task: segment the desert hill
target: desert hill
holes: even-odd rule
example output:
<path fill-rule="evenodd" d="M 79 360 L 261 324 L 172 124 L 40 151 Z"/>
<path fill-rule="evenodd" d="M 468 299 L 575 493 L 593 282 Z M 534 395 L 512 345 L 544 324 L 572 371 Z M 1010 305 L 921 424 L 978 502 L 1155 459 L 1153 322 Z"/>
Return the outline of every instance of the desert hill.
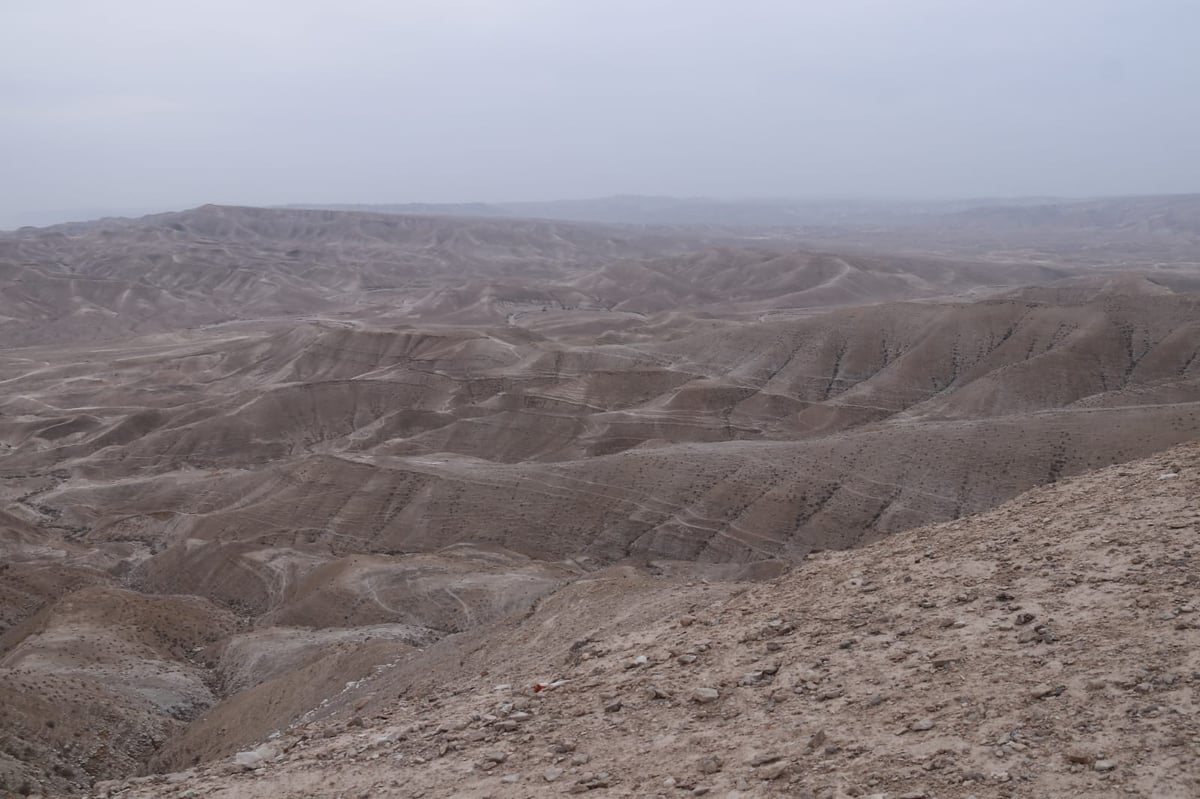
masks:
<path fill-rule="evenodd" d="M 426 668 L 467 685 L 581 640 L 603 614 L 668 639 L 677 634 L 655 625 L 708 604 L 774 590 L 798 608 L 838 596 L 816 569 L 863 548 L 907 564 L 904 531 L 982 514 L 1030 490 L 1195 441 L 1200 429 L 1200 277 L 1186 261 L 1088 261 L 1082 251 L 892 251 L 803 239 L 797 231 L 604 225 L 497 217 L 463 218 L 205 206 L 195 211 L 0 234 L 0 241 L 0 617 L 0 785 L 63 795 L 139 771 L 183 768 L 260 744 L 276 731 L 339 713 L 384 675 L 407 679 Z M 494 791 L 457 773 L 446 790 L 429 783 L 426 796 Z M 835 611 L 790 623 L 824 646 L 820 621 L 859 613 Z M 983 535 L 985 520 L 935 533 Z M 896 790 L 889 764 L 873 792 Z M 585 642 L 568 659 L 603 658 Z M 928 552 L 967 552 L 940 538 Z M 436 697 L 469 690 L 428 683 Z M 962 560 L 963 578 L 983 573 L 975 561 Z M 659 792 L 623 780 L 625 793 Z"/>
<path fill-rule="evenodd" d="M 732 234 L 694 229 L 617 227 L 535 220 L 498 220 L 206 206 L 185 212 L 0 234 L 0 328 L 5 346 L 64 343 L 179 330 L 222 322 L 341 313 L 355 319 L 498 324 L 547 313 L 600 314 L 601 330 L 647 314 L 683 309 L 712 313 L 817 307 L 935 296 L 972 289 L 1022 285 L 1076 274 L 1049 266 L 921 257 L 841 256 L 802 250 L 792 234 Z"/>
<path fill-rule="evenodd" d="M 314 714 L 270 734 L 235 759 L 215 725 L 229 723 L 229 714 L 202 721 L 160 755 L 167 768 L 183 768 L 193 753 L 227 757 L 168 775 L 102 785 L 94 796 L 187 796 L 189 791 L 212 797 L 387 796 L 697 795 L 850 797 L 1193 796 L 1200 785 L 1192 693 L 1200 648 L 1192 555 L 1200 523 L 1200 448 L 1189 446 L 1030 492 L 984 515 L 899 534 L 862 549 L 808 556 L 803 569 L 759 585 L 684 580 L 619 566 L 580 579 L 499 628 L 444 640 L 420 654 L 403 653 Z"/>

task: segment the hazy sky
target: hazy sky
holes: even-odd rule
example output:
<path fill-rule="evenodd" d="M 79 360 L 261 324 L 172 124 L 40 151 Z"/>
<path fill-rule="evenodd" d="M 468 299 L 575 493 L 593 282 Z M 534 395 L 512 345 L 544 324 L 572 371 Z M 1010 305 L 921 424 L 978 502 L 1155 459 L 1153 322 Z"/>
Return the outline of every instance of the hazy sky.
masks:
<path fill-rule="evenodd" d="M 163 210 L 205 203 L 376 202 L 544 199 L 628 193 L 723 196 L 888 196 L 1077 195 L 1200 191 L 1200 3 L 1195 0 L 329 0 L 8 0 L 0 10 L 0 228 L 32 220 L 36 211 Z"/>

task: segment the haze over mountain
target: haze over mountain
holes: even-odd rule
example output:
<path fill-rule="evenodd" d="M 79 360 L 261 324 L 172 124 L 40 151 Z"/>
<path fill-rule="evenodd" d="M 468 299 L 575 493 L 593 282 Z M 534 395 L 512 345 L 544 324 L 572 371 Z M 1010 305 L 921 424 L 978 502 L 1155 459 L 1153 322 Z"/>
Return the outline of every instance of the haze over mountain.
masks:
<path fill-rule="evenodd" d="M 501 216 L 634 225 L 696 225 L 770 227 L 925 226 L 968 227 L 973 220 L 980 220 L 974 232 L 992 227 L 1011 226 L 1023 228 L 1042 226 L 1059 235 L 1071 230 L 1106 230 L 1126 234 L 1195 233 L 1196 206 L 1200 203 L 1200 195 L 1175 195 L 1087 198 L 1026 197 L 1022 198 L 966 198 L 951 200 L 798 198 L 766 198 L 733 200 L 626 195 L 586 199 L 533 202 L 471 203 L 419 203 L 362 205 L 298 205 L 290 207 L 403 214 L 479 217 Z"/>
<path fill-rule="evenodd" d="M 851 549 L 991 509 L 1035 487 L 1195 441 L 1200 430 L 1200 294 L 1194 197 L 937 209 L 899 225 L 858 225 L 608 224 L 520 217 L 203 206 L 189 211 L 0 234 L 0 553 L 0 779 L 57 795 L 146 770 L 183 768 L 254 748 L 275 732 L 332 724 L 362 686 L 400 661 L 425 669 L 552 605 L 584 614 L 587 592 L 626 573 L 658 603 L 698 603 L 697 582 L 730 597 L 747 581 L 783 577 L 821 551 Z M 492 777 L 454 789 L 494 793 Z M 606 598 L 617 618 L 634 610 Z"/>
<path fill-rule="evenodd" d="M 653 196 L 846 198 L 1071 197 L 1192 192 L 1199 185 L 1200 77 L 1192 53 L 1200 9 L 1193 2 L 1104 0 L 977 2 L 862 0 L 825 4 L 757 0 L 734 7 L 723 0 L 574 0 L 408 0 L 404 4 L 356 0 L 333 6 L 308 0 L 176 2 L 168 14 L 150 0 L 126 0 L 104 5 L 50 0 L 17 5 L 0 28 L 0 72 L 14 77 L 0 85 L 0 229 L 95 217 L 85 209 L 180 209 L 211 202 L 246 205 L 295 203 L 504 202 L 633 194 Z"/>

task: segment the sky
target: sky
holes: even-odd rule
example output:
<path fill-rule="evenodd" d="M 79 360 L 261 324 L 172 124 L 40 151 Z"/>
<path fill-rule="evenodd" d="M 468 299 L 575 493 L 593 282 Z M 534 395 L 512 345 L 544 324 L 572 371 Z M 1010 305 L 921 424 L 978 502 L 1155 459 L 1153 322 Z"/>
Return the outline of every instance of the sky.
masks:
<path fill-rule="evenodd" d="M 722 197 L 931 198 L 1200 192 L 1200 3 L 1193 0 L 316 0 L 13 0 L 0 6 L 0 228 L 116 213 L 141 213 L 206 204 L 373 203 L 529 200 L 632 194 Z"/>

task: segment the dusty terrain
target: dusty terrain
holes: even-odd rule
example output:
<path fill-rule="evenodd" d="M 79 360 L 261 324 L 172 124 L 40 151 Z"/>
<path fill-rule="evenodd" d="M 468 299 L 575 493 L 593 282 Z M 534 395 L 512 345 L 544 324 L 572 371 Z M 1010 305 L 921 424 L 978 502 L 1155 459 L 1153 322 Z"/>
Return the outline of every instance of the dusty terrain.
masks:
<path fill-rule="evenodd" d="M 727 795 L 941 797 L 1107 796 L 1192 797 L 1200 790 L 1200 734 L 1195 697 L 1200 674 L 1200 597 L 1194 560 L 1200 527 L 1200 446 L 1191 445 L 1034 491 L 972 518 L 908 531 L 862 549 L 814 554 L 788 576 L 757 584 L 686 581 L 619 565 L 579 579 L 510 624 L 445 640 L 421 653 L 406 653 L 346 688 L 314 721 L 301 720 L 234 758 L 162 776 L 99 786 L 96 795 L 245 797 L 528 796 L 585 793 L 625 796 Z M 198 735 L 165 756 L 176 767 L 206 741 Z M 225 718 L 198 725 L 210 738 Z"/>
<path fill-rule="evenodd" d="M 842 782 L 864 793 L 955 795 L 964 774 L 984 773 L 960 794 L 1023 796 L 1021 779 L 1063 779 L 1062 788 L 1093 796 L 1118 783 L 1135 795 L 1172 796 L 1125 760 L 1113 772 L 1037 770 L 1013 747 L 1009 783 L 981 753 L 904 748 L 942 734 L 880 739 L 896 713 L 927 707 L 974 747 L 1003 692 L 980 693 L 991 642 L 1017 605 L 1060 601 L 1054 579 L 998 604 L 984 593 L 1013 586 L 1036 539 L 988 530 L 1028 525 L 1032 500 L 975 518 L 1033 488 L 1159 453 L 1200 436 L 1200 275 L 1191 246 L 1193 206 L 1157 198 L 1096 211 L 965 210 L 909 233 L 830 232 L 816 244 L 801 229 L 663 226 L 221 207 L 0 234 L 0 790 L 65 795 L 102 780 L 196 765 L 216 777 L 236 752 L 309 733 L 304 758 L 260 783 L 153 783 L 146 794 L 357 795 L 398 779 L 397 795 L 558 793 L 577 784 L 579 768 L 547 782 L 533 766 L 480 768 L 475 744 L 523 740 L 465 719 L 497 702 L 493 685 L 511 682 L 514 702 L 563 701 L 552 723 L 593 739 L 613 725 L 633 725 L 606 742 L 611 788 L 626 796 L 660 792 L 667 762 L 680 763 L 676 786 L 758 792 L 828 789 L 790 744 L 794 711 L 807 743 L 811 718 L 764 689 L 792 672 L 739 687 L 730 669 L 751 668 L 768 642 L 740 639 L 777 616 L 794 629 L 785 645 L 822 651 L 789 659 L 790 669 L 860 666 L 854 678 L 915 691 L 920 705 L 868 704 L 830 696 L 809 710 L 851 714 L 826 723 L 831 775 L 870 760 L 875 770 Z M 1085 500 L 1149 515 L 1113 493 L 1135 477 L 1185 521 L 1194 450 L 1175 450 L 1179 477 L 1153 482 L 1159 459 L 1052 489 L 1074 516 L 1047 511 L 1034 527 L 1061 532 L 1061 568 L 1089 584 L 1093 542 L 1116 536 Z M 684 749 L 751 744 L 719 733 L 743 726 L 790 765 L 778 780 L 760 784 L 732 753 L 702 782 L 690 774 Z M 1128 629 L 1122 589 L 1063 606 L 1094 640 Z M 939 648 L 966 647 L 929 680 L 962 690 L 936 701 L 893 655 L 929 635 L 910 663 L 946 660 Z M 940 609 L 970 581 L 985 587 L 944 630 L 900 611 L 928 594 Z M 337 760 L 377 737 L 378 779 L 351 777 L 349 761 L 318 785 L 314 758 Z M 1197 734 L 1161 707 L 1141 761 L 1162 767 L 1161 741 Z M 941 566 L 967 582 L 939 599 L 884 564 L 894 561 L 928 582 Z M 689 673 L 745 698 L 694 707 L 687 699 Z M 528 681 L 570 674 L 572 687 L 530 699 Z M 1045 659 L 1085 671 L 1103 664 L 1079 648 Z M 1114 248 L 1093 259 L 1087 225 L 1113 231 Z M 665 699 L 644 703 L 643 676 L 666 672 Z M 680 665 L 698 630 L 723 644 Z M 857 570 L 877 581 L 849 599 L 839 587 Z M 1189 685 L 1183 662 L 1163 654 L 1160 670 Z M 1109 716 L 1097 717 L 1095 745 L 1110 746 Z M 1105 696 L 1081 684 L 1054 701 Z M 1065 638 L 1010 650 L 1022 659 Z M 624 669 L 638 646 L 654 662 Z M 916 546 L 939 560 L 908 565 Z M 1089 602 L 1109 615 L 1086 622 Z M 1049 721 L 1037 735 L 1066 735 Z"/>

